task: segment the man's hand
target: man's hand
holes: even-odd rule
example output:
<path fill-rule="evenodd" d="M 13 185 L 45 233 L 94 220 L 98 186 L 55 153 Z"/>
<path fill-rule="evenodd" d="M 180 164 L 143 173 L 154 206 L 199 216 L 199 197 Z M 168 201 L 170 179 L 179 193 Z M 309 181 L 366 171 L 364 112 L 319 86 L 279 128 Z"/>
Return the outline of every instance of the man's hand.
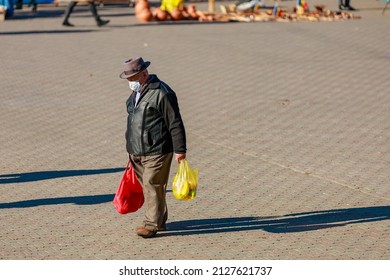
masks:
<path fill-rule="evenodd" d="M 176 154 L 175 152 L 175 158 L 178 163 L 180 163 L 180 161 L 186 158 L 186 154 Z"/>

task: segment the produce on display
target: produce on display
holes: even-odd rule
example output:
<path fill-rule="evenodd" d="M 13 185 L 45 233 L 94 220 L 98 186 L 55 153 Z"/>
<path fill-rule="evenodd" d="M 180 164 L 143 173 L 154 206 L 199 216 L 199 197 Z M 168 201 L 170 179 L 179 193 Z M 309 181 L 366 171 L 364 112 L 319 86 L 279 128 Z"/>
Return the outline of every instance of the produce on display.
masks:
<path fill-rule="evenodd" d="M 159 7 L 155 8 L 153 13 L 147 0 L 137 0 L 135 10 L 137 19 L 142 22 L 161 21 L 175 21 L 190 20 L 205 21 L 228 22 L 267 22 L 271 21 L 282 22 L 289 22 L 308 21 L 312 22 L 325 21 L 337 21 L 351 19 L 358 19 L 362 18 L 354 13 L 343 11 L 333 11 L 325 8 L 325 5 L 315 5 L 313 10 L 311 10 L 307 1 L 303 0 L 297 0 L 295 6 L 291 8 L 280 6 L 276 1 L 273 7 L 266 7 L 263 1 L 257 0 L 251 0 L 247 2 L 242 2 L 238 4 L 224 5 L 220 5 L 220 12 L 209 12 L 197 10 L 195 6 L 191 4 L 179 10 L 174 10 L 170 12 L 164 11 Z"/>

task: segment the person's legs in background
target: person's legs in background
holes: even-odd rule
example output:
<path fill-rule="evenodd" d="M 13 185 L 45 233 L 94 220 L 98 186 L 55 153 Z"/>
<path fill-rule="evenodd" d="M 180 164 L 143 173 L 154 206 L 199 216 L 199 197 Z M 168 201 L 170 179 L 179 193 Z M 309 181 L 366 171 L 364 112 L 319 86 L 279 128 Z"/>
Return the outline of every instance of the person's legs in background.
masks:
<path fill-rule="evenodd" d="M 34 13 L 37 12 L 37 4 L 36 0 L 30 0 L 29 5 Z"/>
<path fill-rule="evenodd" d="M 23 0 L 16 0 L 15 3 L 15 9 L 20 10 L 18 9 L 22 9 L 23 5 Z"/>
<path fill-rule="evenodd" d="M 95 19 L 97 24 L 99 27 L 107 24 L 108 22 L 109 24 L 109 20 L 102 20 L 98 14 L 97 10 L 96 5 L 95 3 L 91 1 L 92 2 L 88 2 L 89 7 L 91 12 Z M 70 27 L 71 27 L 75 26 L 69 22 L 69 18 L 74 8 L 77 4 L 79 2 L 71 1 L 68 5 L 65 13 L 64 18 L 62 25 Z"/>
<path fill-rule="evenodd" d="M 352 11 L 357 10 L 351 6 L 350 5 L 350 0 L 345 0 L 345 5 L 344 5 L 346 10 L 348 10 Z"/>
<path fill-rule="evenodd" d="M 357 10 L 351 6 L 350 5 L 350 0 L 344 0 L 344 4 L 342 0 L 338 0 L 339 9 L 342 10 L 347 10 L 352 11 Z"/>
<path fill-rule="evenodd" d="M 70 27 L 71 27 L 75 26 L 69 22 L 69 18 L 74 8 L 77 4 L 79 2 L 70 1 L 68 5 L 65 13 L 64 18 L 62 25 Z"/>
<path fill-rule="evenodd" d="M 37 12 L 37 4 L 36 0 L 30 0 L 29 5 L 27 6 L 31 7 L 33 13 Z M 15 9 L 19 10 L 23 8 L 23 0 L 16 0 L 15 3 Z"/>
<path fill-rule="evenodd" d="M 109 20 L 102 20 L 98 14 L 95 2 L 88 2 L 90 9 L 95 19 L 97 24 L 99 27 L 105 25 L 109 23 Z"/>

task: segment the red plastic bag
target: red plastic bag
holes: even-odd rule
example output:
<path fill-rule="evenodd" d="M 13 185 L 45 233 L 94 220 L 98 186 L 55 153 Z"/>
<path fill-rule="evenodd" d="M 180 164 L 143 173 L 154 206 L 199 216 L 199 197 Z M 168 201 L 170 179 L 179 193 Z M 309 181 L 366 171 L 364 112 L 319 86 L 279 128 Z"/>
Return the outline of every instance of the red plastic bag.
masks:
<path fill-rule="evenodd" d="M 141 208 L 144 202 L 144 197 L 142 187 L 138 180 L 137 181 L 136 175 L 129 161 L 127 165 L 123 176 L 116 193 L 113 202 L 118 213 L 123 214 L 131 213 L 136 211 Z"/>

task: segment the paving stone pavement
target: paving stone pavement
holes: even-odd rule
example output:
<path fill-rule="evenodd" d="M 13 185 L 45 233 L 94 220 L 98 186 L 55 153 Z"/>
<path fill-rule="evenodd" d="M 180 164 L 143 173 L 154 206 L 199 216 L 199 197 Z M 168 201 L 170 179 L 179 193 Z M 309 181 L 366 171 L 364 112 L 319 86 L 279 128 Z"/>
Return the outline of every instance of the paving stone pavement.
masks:
<path fill-rule="evenodd" d="M 390 10 L 381 15 L 384 2 L 352 0 L 362 19 L 337 22 L 263 23 L 137 23 L 133 9 L 123 5 L 106 5 L 98 9 L 102 17 L 111 21 L 107 27 L 97 28 L 86 6 L 78 6 L 71 18 L 74 29 L 60 26 L 65 6 L 41 5 L 35 16 L 26 9 L 16 12 L 15 17 L 0 23 L 0 220 L 0 260 L 131 259 L 153 260 L 196 259 L 272 259 L 374 259 L 388 260 L 390 256 L 390 102 L 390 38 L 389 34 Z M 187 202 L 176 201 L 169 188 L 167 196 L 170 214 L 168 229 L 153 239 L 141 239 L 133 231 L 143 217 L 143 210 L 127 215 L 119 215 L 113 207 L 112 200 L 127 160 L 124 143 L 126 120 L 125 101 L 129 94 L 126 82 L 118 78 L 124 60 L 138 54 L 151 61 L 150 71 L 172 86 L 177 93 L 188 136 L 188 158 L 191 166 L 199 168 L 199 190 L 195 200 Z M 322 3 L 333 9 L 337 8 L 336 0 L 312 0 L 310 5 Z M 281 1 L 281 6 L 292 7 L 296 1 Z M 199 9 L 207 10 L 207 2 L 196 3 Z M 172 163 L 170 183 L 178 164 Z"/>

